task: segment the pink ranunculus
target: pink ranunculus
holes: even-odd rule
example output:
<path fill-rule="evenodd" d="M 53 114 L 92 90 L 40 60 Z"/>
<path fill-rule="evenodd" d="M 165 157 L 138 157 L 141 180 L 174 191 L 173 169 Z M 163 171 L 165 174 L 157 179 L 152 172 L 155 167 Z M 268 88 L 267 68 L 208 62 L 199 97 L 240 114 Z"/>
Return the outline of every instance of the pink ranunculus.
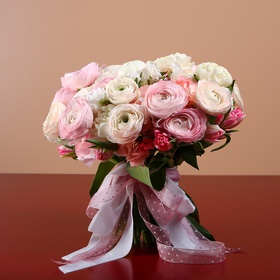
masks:
<path fill-rule="evenodd" d="M 148 87 L 145 93 L 144 102 L 148 112 L 152 117 L 164 119 L 168 118 L 172 113 L 176 113 L 180 111 L 187 105 L 188 101 L 188 94 L 184 88 L 173 81 L 160 81 Z"/>
<path fill-rule="evenodd" d="M 167 133 L 163 132 L 159 130 L 155 130 L 154 133 L 155 137 L 154 142 L 155 147 L 160 151 L 163 152 L 169 151 L 173 146 L 170 142 L 170 138 Z"/>
<path fill-rule="evenodd" d="M 194 104 L 195 102 L 195 98 L 197 87 L 197 83 L 193 78 L 179 77 L 180 78 L 176 79 L 176 83 L 183 87 L 187 92 L 188 94 L 188 99 L 189 103 Z"/>
<path fill-rule="evenodd" d="M 180 143 L 181 142 L 192 143 L 198 141 L 202 139 L 204 135 L 206 130 L 207 116 L 203 111 L 198 108 L 186 108 L 179 112 L 171 115 L 168 119 L 159 122 L 158 124 L 162 126 L 162 128 L 167 132 Z"/>
<path fill-rule="evenodd" d="M 222 137 L 225 133 L 225 131 L 218 126 L 220 125 L 212 125 L 208 124 L 207 126 L 207 130 L 206 130 L 204 138 L 202 139 L 206 141 L 206 142 L 213 143 L 220 141 Z"/>
<path fill-rule="evenodd" d="M 78 160 L 84 163 L 88 166 L 90 167 L 94 162 L 96 159 L 96 153 L 94 148 L 89 148 L 94 145 L 93 144 L 89 142 L 85 141 L 90 138 L 90 135 L 88 134 L 79 141 L 77 142 L 75 146 L 75 150 L 77 157 Z"/>
<path fill-rule="evenodd" d="M 92 85 L 96 79 L 100 74 L 100 69 L 98 65 L 94 62 L 92 62 L 81 69 L 77 71 L 69 73 L 66 73 L 61 79 L 62 88 L 63 87 L 73 89 L 80 89 Z"/>
<path fill-rule="evenodd" d="M 239 108 L 235 108 L 235 109 L 231 111 L 225 120 L 221 123 L 221 127 L 225 129 L 230 129 L 235 127 L 240 124 L 245 117 L 245 115 L 243 111 Z"/>
<path fill-rule="evenodd" d="M 63 88 L 63 87 L 57 91 L 53 100 L 52 103 L 57 102 L 57 101 L 62 103 L 66 106 L 68 105 L 71 100 L 77 92 L 77 90 L 68 88 Z"/>
<path fill-rule="evenodd" d="M 68 145 L 75 145 L 75 141 L 76 142 L 84 137 L 88 133 L 91 128 L 93 124 L 93 114 L 91 108 L 88 103 L 84 97 L 77 97 L 72 99 L 66 108 L 61 115 L 59 123 L 59 136 L 63 139 L 71 140 Z"/>
<path fill-rule="evenodd" d="M 68 155 L 76 153 L 74 151 L 74 150 L 63 145 L 59 145 L 57 148 L 57 149 L 59 153 L 60 157 L 64 157 Z"/>

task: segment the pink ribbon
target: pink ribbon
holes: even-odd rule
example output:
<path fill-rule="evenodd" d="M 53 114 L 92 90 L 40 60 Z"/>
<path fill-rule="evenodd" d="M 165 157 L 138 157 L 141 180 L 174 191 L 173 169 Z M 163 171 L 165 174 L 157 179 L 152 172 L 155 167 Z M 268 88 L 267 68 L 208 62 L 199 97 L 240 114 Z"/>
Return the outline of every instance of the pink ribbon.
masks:
<path fill-rule="evenodd" d="M 131 248 L 133 239 L 133 220 L 132 216 L 133 196 L 135 193 L 137 200 L 139 213 L 146 225 L 155 237 L 160 258 L 166 261 L 177 263 L 200 264 L 218 263 L 224 261 L 226 250 L 223 243 L 214 241 L 210 241 L 196 230 L 187 219 L 186 216 L 194 211 L 194 206 L 179 186 L 177 182 L 179 178 L 177 169 L 171 170 L 167 173 L 166 182 L 164 187 L 161 191 L 157 191 L 142 183 L 130 177 L 126 170 L 126 163 L 120 163 L 107 175 L 98 191 L 92 198 L 86 211 L 87 215 L 92 219 L 88 229 L 92 234 L 88 245 L 81 249 L 62 258 L 66 261 L 64 265 L 59 267 L 63 273 L 67 273 L 122 258 L 128 254 Z M 149 212 L 157 223 L 157 225 L 150 222 L 149 217 Z"/>

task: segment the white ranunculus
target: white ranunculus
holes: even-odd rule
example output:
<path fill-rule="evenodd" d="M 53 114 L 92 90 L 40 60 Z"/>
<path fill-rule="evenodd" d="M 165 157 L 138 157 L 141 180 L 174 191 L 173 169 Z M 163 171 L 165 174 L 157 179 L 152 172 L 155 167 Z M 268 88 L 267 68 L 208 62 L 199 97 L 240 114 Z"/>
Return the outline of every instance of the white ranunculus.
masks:
<path fill-rule="evenodd" d="M 43 133 L 46 138 L 51 142 L 57 142 L 57 139 L 59 135 L 59 131 L 58 126 L 61 114 L 65 110 L 66 106 L 63 103 L 59 102 L 53 102 L 51 105 L 49 112 L 43 124 Z"/>
<path fill-rule="evenodd" d="M 118 74 L 119 76 L 128 77 L 129 77 L 134 80 L 136 79 L 140 80 L 140 75 L 142 71 L 143 67 L 144 69 L 146 65 L 143 61 L 137 60 L 133 60 L 135 61 L 130 61 L 121 65 L 120 70 L 119 68 Z"/>
<path fill-rule="evenodd" d="M 171 73 L 171 77 L 176 78 L 180 76 L 189 77 L 193 75 L 193 67 L 194 63 L 192 62 L 191 61 L 191 57 L 184 54 L 176 53 L 177 54 L 172 54 L 168 56 L 162 57 L 155 60 L 155 63 L 160 72 L 164 72 Z"/>
<path fill-rule="evenodd" d="M 107 120 L 111 110 L 116 106 L 112 104 L 108 104 L 107 106 L 102 106 L 98 112 L 98 114 L 94 120 L 94 131 L 97 136 L 102 138 L 106 138 L 107 136 L 106 128 L 107 124 Z"/>
<path fill-rule="evenodd" d="M 232 93 L 232 97 L 235 103 L 234 105 L 239 108 L 243 111 L 244 111 L 244 104 L 239 88 L 237 84 L 235 82 Z"/>
<path fill-rule="evenodd" d="M 209 81 L 205 80 L 199 80 L 196 95 L 196 105 L 206 113 L 213 116 L 216 116 L 220 114 L 224 114 L 228 112 L 228 110 L 230 110 L 232 106 L 232 102 L 231 93 L 229 89 L 224 87 L 219 86 L 216 82 Z"/>
<path fill-rule="evenodd" d="M 140 92 L 138 86 L 134 80 L 130 78 L 126 77 L 116 77 L 116 78 L 110 81 L 106 86 L 107 99 L 113 104 L 117 105 L 120 104 L 129 103 L 133 103 L 137 101 L 140 95 Z"/>
<path fill-rule="evenodd" d="M 220 86 L 224 87 L 228 87 L 232 84 L 233 80 L 231 75 L 226 68 L 215 63 L 211 62 L 205 62 L 207 63 L 202 63 L 198 65 L 197 65 L 195 73 L 199 80 L 204 80 L 213 81 L 217 82 Z"/>
<path fill-rule="evenodd" d="M 144 121 L 144 116 L 143 109 L 140 105 L 128 104 L 120 104 L 113 108 L 110 112 L 106 128 L 107 135 L 107 139 L 113 143 L 124 144 L 130 143 L 137 139 L 142 129 Z"/>

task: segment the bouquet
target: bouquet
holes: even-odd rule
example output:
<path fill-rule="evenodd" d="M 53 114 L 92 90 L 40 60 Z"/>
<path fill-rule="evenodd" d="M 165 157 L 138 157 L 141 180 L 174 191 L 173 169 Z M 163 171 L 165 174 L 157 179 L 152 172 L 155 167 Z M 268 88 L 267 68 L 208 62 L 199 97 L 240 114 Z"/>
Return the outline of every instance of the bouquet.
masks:
<path fill-rule="evenodd" d="M 136 245 L 144 247 L 156 245 L 161 259 L 172 262 L 195 263 L 216 263 L 224 260 L 225 247 L 223 243 L 215 241 L 213 236 L 200 224 L 197 208 L 191 198 L 178 186 L 179 175 L 176 167 L 185 162 L 198 170 L 197 156 L 203 156 L 205 149 L 216 143 L 220 145 L 211 151 L 222 149 L 229 143 L 237 125 L 245 118 L 244 105 L 238 86 L 227 69 L 215 63 L 209 62 L 196 65 L 188 55 L 178 53 L 147 62 L 136 60 L 119 65 L 101 66 L 94 62 L 77 71 L 65 74 L 61 79 L 62 86 L 56 93 L 43 126 L 43 133 L 48 140 L 57 144 L 60 157 L 70 157 L 91 166 L 96 160 L 100 161 L 90 192 L 91 198 L 86 214 L 92 219 L 89 229 L 93 234 L 88 246 L 63 258 L 67 261 L 59 268 L 65 273 L 120 258 L 129 253 L 133 240 Z"/>

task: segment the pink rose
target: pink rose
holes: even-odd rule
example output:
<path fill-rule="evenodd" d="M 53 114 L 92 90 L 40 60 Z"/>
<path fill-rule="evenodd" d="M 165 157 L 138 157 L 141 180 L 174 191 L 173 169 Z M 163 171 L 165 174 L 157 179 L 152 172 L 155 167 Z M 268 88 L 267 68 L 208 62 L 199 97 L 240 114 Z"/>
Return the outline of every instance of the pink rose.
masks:
<path fill-rule="evenodd" d="M 230 129 L 235 127 L 240 124 L 245 117 L 245 115 L 243 111 L 239 108 L 235 108 L 235 109 L 231 111 L 225 120 L 221 123 L 221 127 L 225 129 Z"/>
<path fill-rule="evenodd" d="M 207 116 L 204 112 L 197 108 L 187 108 L 177 113 L 173 114 L 167 119 L 162 122 L 161 121 L 157 124 L 159 125 L 179 142 L 183 142 L 190 143 L 195 142 L 202 139 L 205 133 L 206 129 Z"/>
<path fill-rule="evenodd" d="M 63 87 L 57 91 L 53 100 L 52 103 L 57 102 L 57 101 L 62 103 L 66 106 L 68 105 L 71 100 L 77 92 L 77 90 L 75 90 L 68 88 L 63 88 Z"/>
<path fill-rule="evenodd" d="M 148 87 L 145 93 L 144 102 L 149 114 L 153 117 L 158 118 L 165 119 L 169 117 L 173 113 L 180 111 L 187 105 L 188 101 L 188 95 L 185 89 L 179 85 L 172 81 L 160 81 Z"/>
<path fill-rule="evenodd" d="M 62 139 L 72 140 L 68 145 L 73 145 L 87 134 L 91 128 L 93 124 L 93 114 L 91 108 L 88 103 L 84 97 L 78 97 L 73 99 L 72 99 L 66 108 L 62 113 L 59 123 L 59 132 Z"/>
<path fill-rule="evenodd" d="M 218 126 L 220 125 L 212 125 L 208 124 L 207 126 L 207 130 L 206 130 L 204 138 L 202 139 L 206 141 L 206 142 L 213 143 L 217 142 L 221 140 L 223 135 L 224 135 L 225 131 Z"/>
<path fill-rule="evenodd" d="M 163 132 L 159 130 L 155 130 L 154 133 L 155 137 L 154 142 L 155 147 L 160 151 L 163 152 L 169 151 L 173 146 L 170 142 L 170 138 L 167 133 Z"/>
<path fill-rule="evenodd" d="M 61 79 L 62 88 L 63 87 L 73 89 L 80 89 L 92 85 L 97 77 L 100 75 L 100 69 L 98 65 L 96 63 L 92 62 L 81 69 L 77 71 L 69 73 L 66 73 Z"/>

